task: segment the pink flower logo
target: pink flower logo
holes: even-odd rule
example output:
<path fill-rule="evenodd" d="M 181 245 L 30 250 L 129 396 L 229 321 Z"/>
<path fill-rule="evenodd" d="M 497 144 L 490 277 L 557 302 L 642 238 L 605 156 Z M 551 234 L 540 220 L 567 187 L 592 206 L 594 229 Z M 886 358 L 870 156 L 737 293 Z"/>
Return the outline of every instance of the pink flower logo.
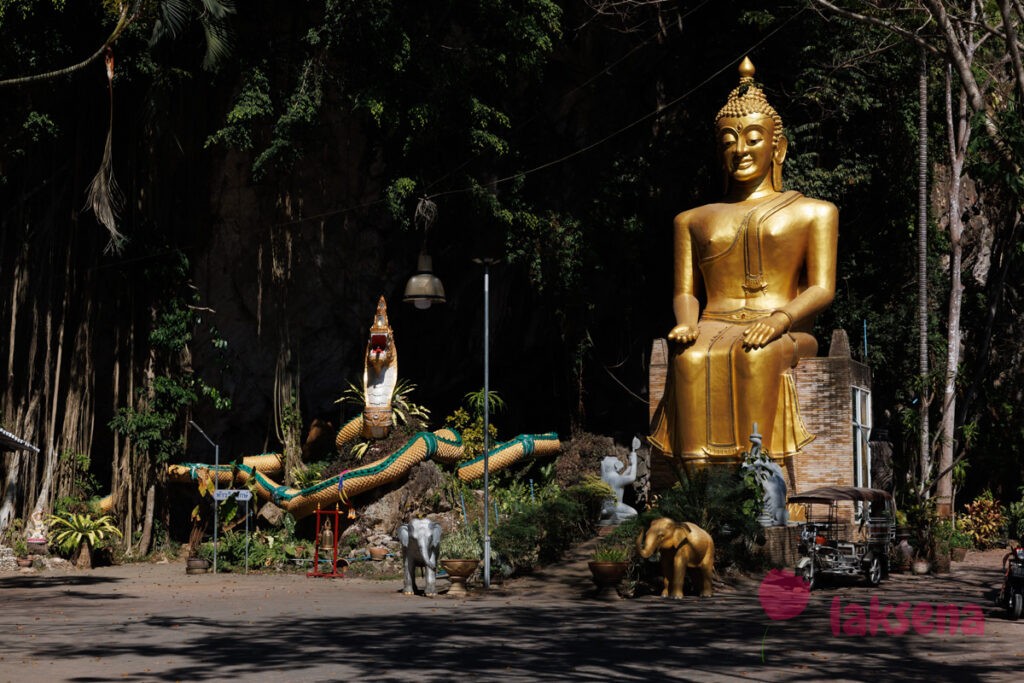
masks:
<path fill-rule="evenodd" d="M 758 595 L 762 608 L 771 620 L 786 620 L 791 619 L 801 614 L 807 606 L 810 596 L 810 590 L 802 578 L 789 571 L 775 569 L 770 571 L 760 585 Z"/>

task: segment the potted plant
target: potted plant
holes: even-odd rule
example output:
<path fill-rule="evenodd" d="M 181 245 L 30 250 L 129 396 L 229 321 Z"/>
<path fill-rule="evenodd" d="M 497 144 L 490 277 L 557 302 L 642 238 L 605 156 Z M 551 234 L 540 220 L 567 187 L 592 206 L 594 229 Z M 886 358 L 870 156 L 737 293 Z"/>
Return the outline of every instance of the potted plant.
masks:
<path fill-rule="evenodd" d="M 113 517 L 106 515 L 97 518 L 90 514 L 70 512 L 51 516 L 48 521 L 50 528 L 57 530 L 53 540 L 63 552 L 70 556 L 77 554 L 76 567 L 82 569 L 92 569 L 92 548 L 100 541 L 112 535 L 121 536 L 121 532 L 114 523 Z"/>
<path fill-rule="evenodd" d="M 192 514 L 192 527 L 190 533 L 187 549 L 186 570 L 186 574 L 195 574 L 206 573 L 211 565 L 209 560 L 200 556 L 200 551 L 205 533 L 206 529 L 206 522 L 201 518 L 195 509 Z"/>
<path fill-rule="evenodd" d="M 29 557 L 27 541 L 19 535 L 13 538 L 12 543 L 12 548 L 15 554 L 18 566 L 24 568 L 32 566 L 33 559 Z"/>
<path fill-rule="evenodd" d="M 964 561 L 967 550 L 973 547 L 973 538 L 955 522 L 943 520 L 936 524 L 933 534 L 938 554 L 950 556 L 953 561 Z"/>
<path fill-rule="evenodd" d="M 441 564 L 448 574 L 451 584 L 448 593 L 452 595 L 463 595 L 467 594 L 466 585 L 467 581 L 476 571 L 482 556 L 482 541 L 480 533 L 475 525 L 467 525 L 442 535 L 440 550 Z"/>
<path fill-rule="evenodd" d="M 900 509 L 895 512 L 896 536 L 896 540 L 898 541 L 911 539 L 913 535 L 912 530 L 908 524 L 908 519 L 906 513 Z"/>
<path fill-rule="evenodd" d="M 595 549 L 592 560 L 588 564 L 594 582 L 597 588 L 595 597 L 603 599 L 619 599 L 617 588 L 626 574 L 629 567 L 630 552 L 625 546 L 613 544 L 601 544 Z"/>

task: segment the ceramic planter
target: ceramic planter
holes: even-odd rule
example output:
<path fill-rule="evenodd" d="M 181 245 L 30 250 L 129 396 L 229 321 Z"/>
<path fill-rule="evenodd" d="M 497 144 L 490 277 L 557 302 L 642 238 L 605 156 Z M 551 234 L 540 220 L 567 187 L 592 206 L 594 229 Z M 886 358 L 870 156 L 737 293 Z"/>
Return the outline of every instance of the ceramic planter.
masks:
<path fill-rule="evenodd" d="M 592 578 L 597 588 L 595 597 L 601 599 L 619 599 L 617 589 L 628 569 L 628 562 L 604 562 L 590 561 L 588 566 L 592 574 Z"/>
<path fill-rule="evenodd" d="M 447 559 L 441 560 L 441 564 L 448 574 L 451 584 L 447 594 L 451 595 L 467 595 L 466 582 L 475 573 L 480 561 L 475 559 Z"/>

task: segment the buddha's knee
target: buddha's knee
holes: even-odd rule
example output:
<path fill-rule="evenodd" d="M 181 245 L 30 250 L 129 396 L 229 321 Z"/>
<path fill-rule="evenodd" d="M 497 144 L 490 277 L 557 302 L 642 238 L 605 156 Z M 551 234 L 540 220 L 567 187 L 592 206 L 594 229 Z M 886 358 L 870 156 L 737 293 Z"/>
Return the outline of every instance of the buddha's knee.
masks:
<path fill-rule="evenodd" d="M 745 348 L 739 345 L 733 349 L 731 359 L 734 372 L 737 377 L 748 379 L 756 378 L 770 374 L 779 374 L 785 366 L 782 356 L 790 356 L 776 340 L 766 346 L 755 349 Z"/>
<path fill-rule="evenodd" d="M 677 357 L 675 362 L 677 370 L 682 373 L 683 378 L 695 378 L 701 376 L 704 372 L 708 355 L 704 350 L 691 347 Z"/>

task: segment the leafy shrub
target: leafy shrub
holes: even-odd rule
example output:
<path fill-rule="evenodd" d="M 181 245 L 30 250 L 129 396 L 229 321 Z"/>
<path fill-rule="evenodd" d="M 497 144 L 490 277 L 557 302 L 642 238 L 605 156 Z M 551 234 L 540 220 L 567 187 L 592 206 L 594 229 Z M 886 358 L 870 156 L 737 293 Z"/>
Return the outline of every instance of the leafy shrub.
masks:
<path fill-rule="evenodd" d="M 715 541 L 717 566 L 737 565 L 752 568 L 760 564 L 753 551 L 754 544 L 762 538 L 763 530 L 756 518 L 763 507 L 763 495 L 760 488 L 749 475 L 738 470 L 724 467 L 711 467 L 692 474 L 657 499 L 655 508 L 643 514 L 641 522 L 645 525 L 657 517 L 668 517 L 679 522 L 691 522 L 707 531 Z"/>
<path fill-rule="evenodd" d="M 598 562 L 626 562 L 629 556 L 629 552 L 627 548 L 619 546 L 611 546 L 599 545 L 595 550 L 593 554 L 593 561 Z"/>
<path fill-rule="evenodd" d="M 935 525 L 933 529 L 933 537 L 940 550 L 947 552 L 953 548 L 973 548 L 973 540 L 970 534 L 963 530 L 962 524 L 956 524 L 949 520 L 940 520 Z"/>
<path fill-rule="evenodd" d="M 68 513 L 63 515 L 54 515 L 49 518 L 48 523 L 51 529 L 57 530 L 54 536 L 54 542 L 65 555 L 70 555 L 78 549 L 83 543 L 87 543 L 90 547 L 94 547 L 109 536 L 114 535 L 120 537 L 121 533 L 111 516 L 105 515 L 97 518 L 89 514 Z"/>
<path fill-rule="evenodd" d="M 1007 531 L 1007 535 L 1012 538 L 1020 540 L 1024 537 L 1024 487 L 1019 487 L 1018 492 L 1021 496 L 1021 500 L 1012 503 L 1008 506 L 1006 517 Z"/>
<path fill-rule="evenodd" d="M 442 535 L 440 550 L 440 559 L 482 559 L 483 553 L 483 540 L 479 526 L 474 523 L 462 526 Z"/>
<path fill-rule="evenodd" d="M 994 498 L 991 490 L 986 490 L 973 501 L 965 506 L 965 513 L 960 519 L 960 524 L 963 531 L 971 536 L 974 546 L 980 549 L 987 549 L 997 545 L 1006 521 L 1003 508 Z"/>
<path fill-rule="evenodd" d="M 573 543 L 585 538 L 591 533 L 595 517 L 588 513 L 595 508 L 594 490 L 580 486 L 561 491 L 549 499 L 527 503 L 507 517 L 501 520 L 492 533 L 492 542 L 496 557 L 495 564 L 501 573 L 508 576 L 528 571 L 541 563 L 548 563 L 558 560 Z M 596 506 L 600 505 L 600 499 L 596 499 Z"/>
<path fill-rule="evenodd" d="M 329 463 L 325 461 L 312 462 L 293 469 L 291 473 L 295 488 L 303 489 L 313 485 L 324 479 L 324 473 L 327 468 Z"/>

